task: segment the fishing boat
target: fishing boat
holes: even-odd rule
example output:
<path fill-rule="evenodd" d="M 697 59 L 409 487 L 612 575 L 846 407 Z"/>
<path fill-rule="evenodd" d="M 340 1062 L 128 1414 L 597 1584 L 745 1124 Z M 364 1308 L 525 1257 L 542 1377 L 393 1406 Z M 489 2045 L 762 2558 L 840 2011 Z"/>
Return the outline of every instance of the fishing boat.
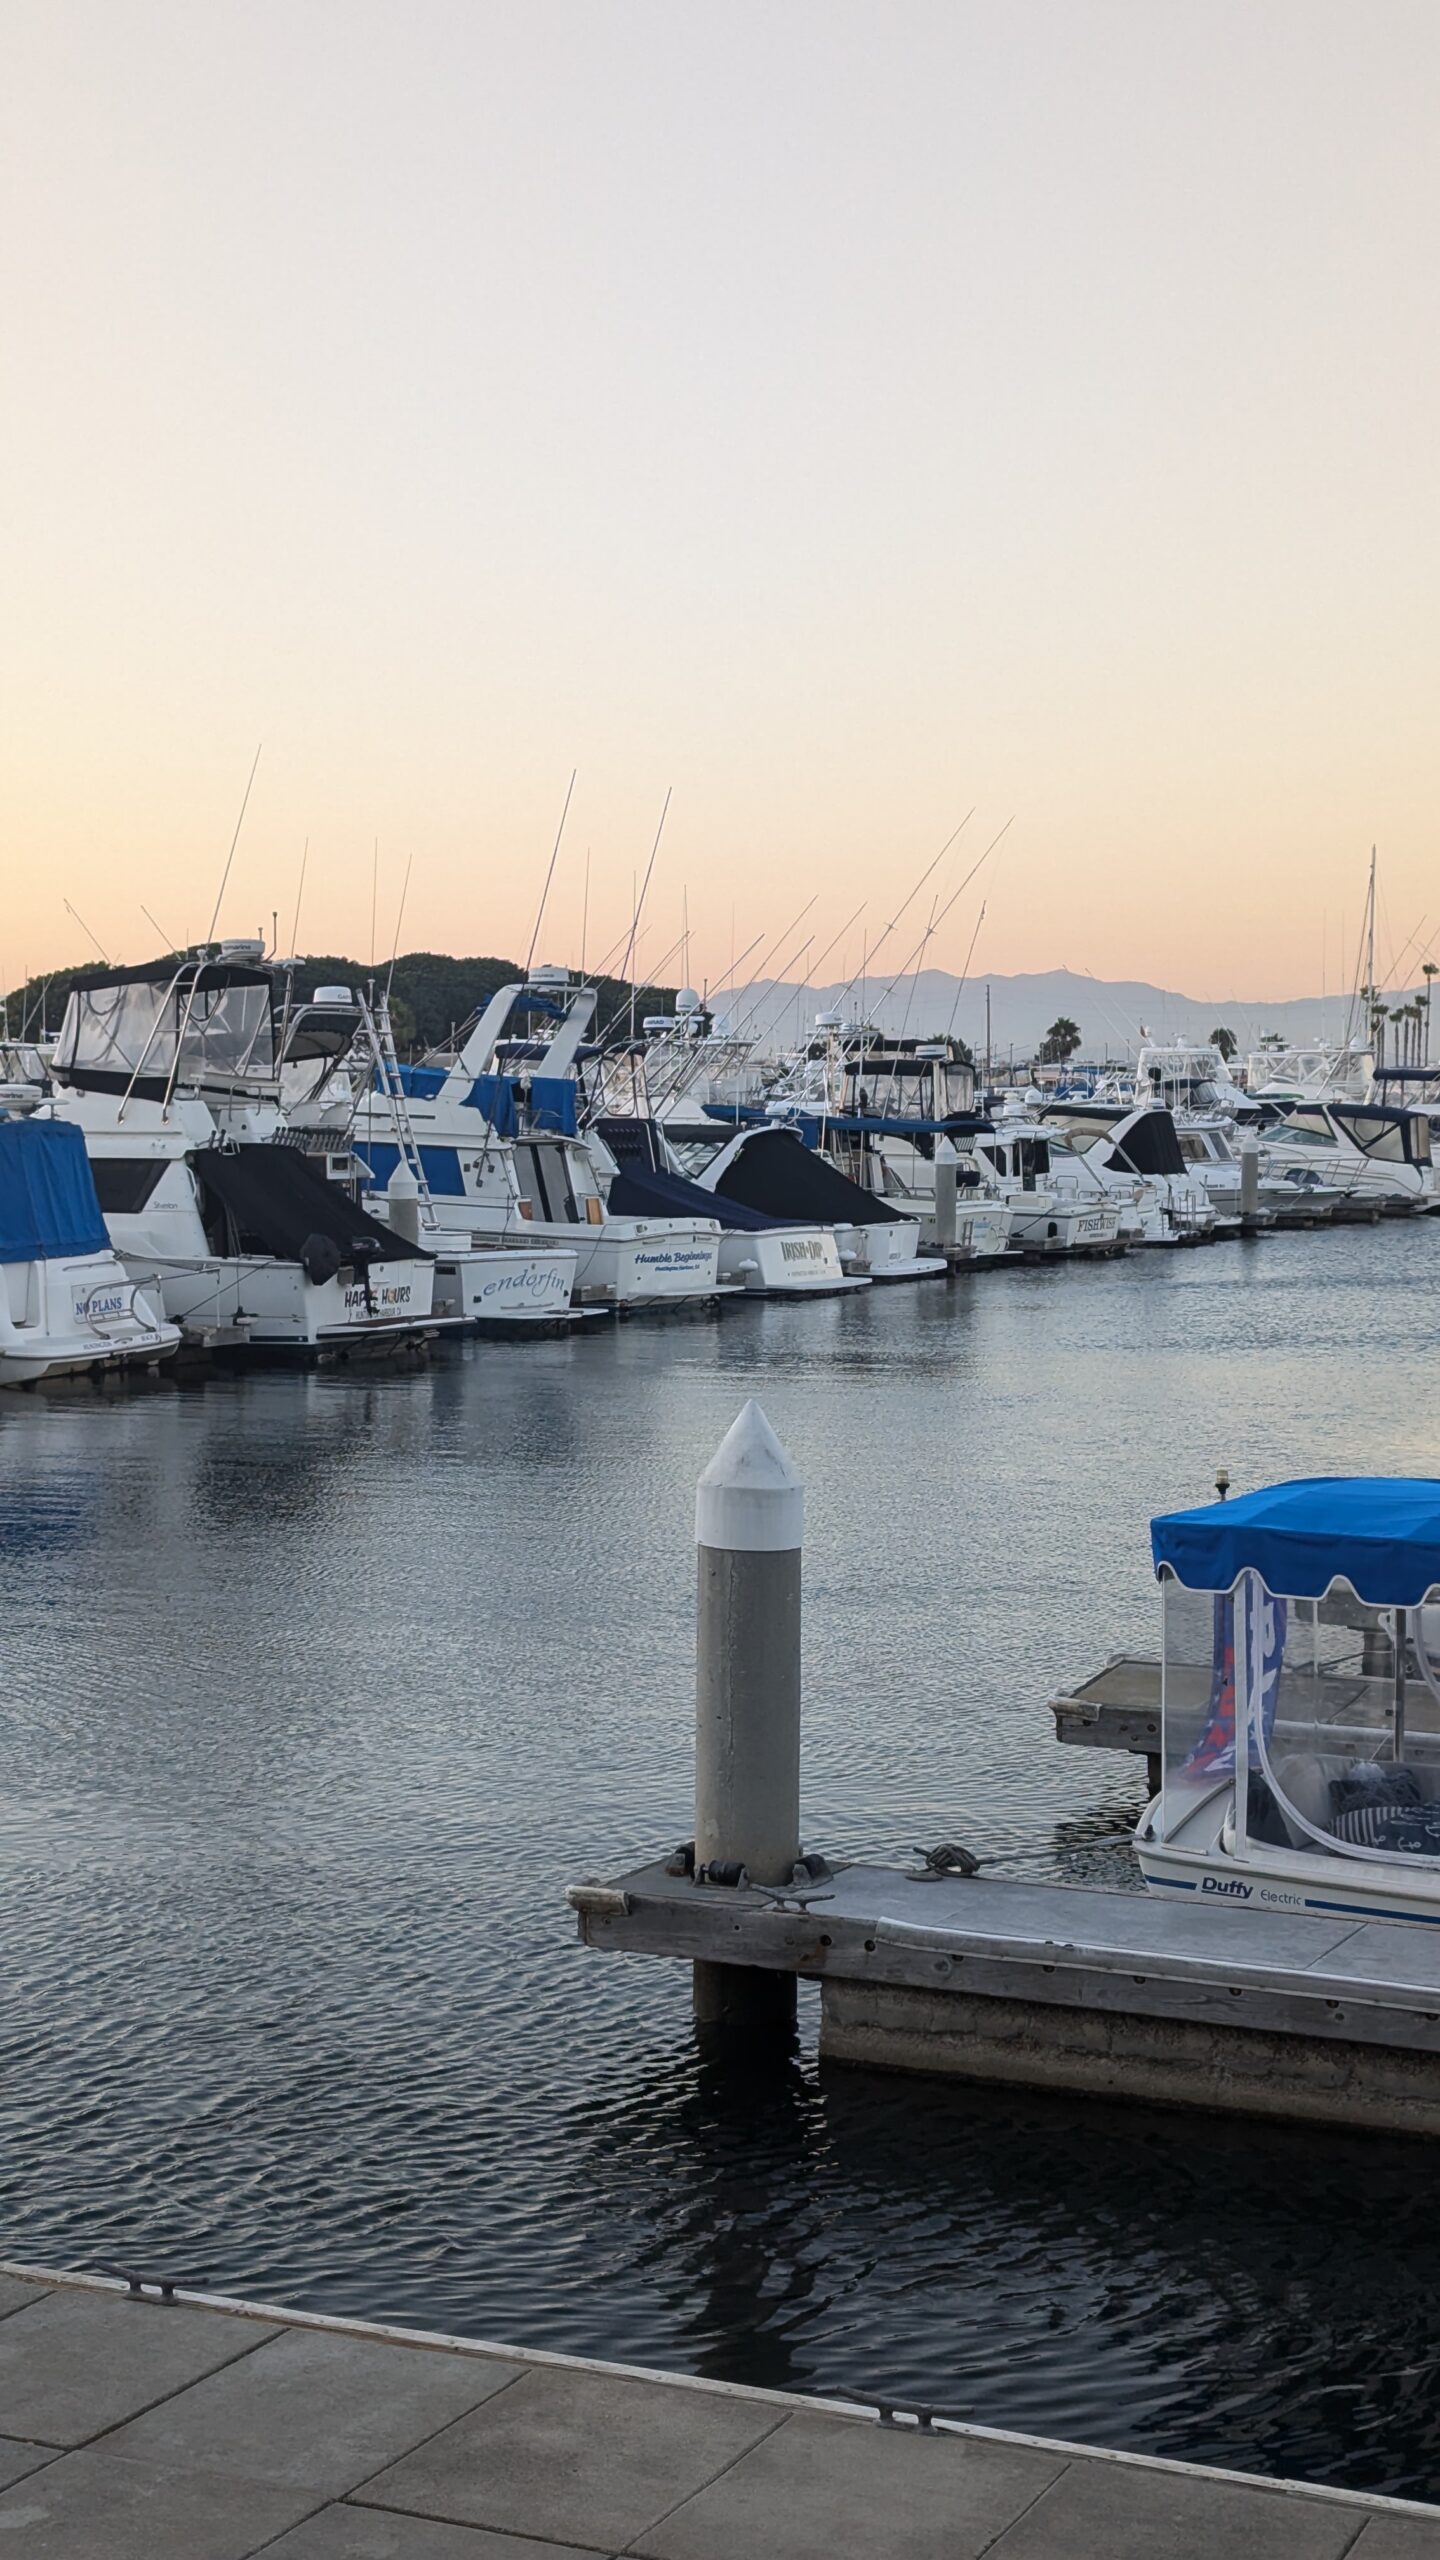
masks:
<path fill-rule="evenodd" d="M 1126 1240 L 1121 1228 L 1126 1206 L 1066 1140 L 1065 1134 L 1020 1113 L 979 1124 L 972 1139 L 975 1160 L 985 1167 L 1011 1210 L 1011 1245 L 1024 1255 L 1051 1258 L 1069 1254 L 1108 1255 L 1121 1249 Z"/>
<path fill-rule="evenodd" d="M 307 1001 L 293 1002 L 289 967 L 280 1038 L 280 1087 L 287 1136 L 326 1176 L 358 1198 L 364 1190 L 371 1214 L 434 1257 L 434 1308 L 453 1328 L 490 1335 L 565 1330 L 581 1316 L 572 1303 L 579 1258 L 573 1249 L 540 1239 L 511 1242 L 498 1235 L 478 1241 L 466 1223 L 454 1224 L 431 1193 L 424 1157 L 415 1140 L 384 992 L 370 996 L 344 985 L 319 985 Z M 396 1141 L 391 1172 L 382 1192 L 376 1185 L 372 1164 L 355 1153 L 355 1122 L 376 1089 L 389 1098 Z"/>
<path fill-rule="evenodd" d="M 1011 1242 L 1012 1213 L 990 1173 L 975 1158 L 970 1145 L 978 1124 L 974 1106 L 974 1070 L 968 1051 L 951 1036 L 928 1041 L 883 1033 L 873 1027 L 841 1024 L 835 1015 L 823 1015 L 800 1068 L 800 1090 L 821 1107 L 815 1143 L 838 1169 L 866 1191 L 919 1218 L 922 1249 L 939 1242 L 935 1164 L 947 1147 L 954 1152 L 957 1187 L 955 1230 L 944 1239 L 947 1260 L 981 1262 L 1006 1256 Z"/>
<path fill-rule="evenodd" d="M 62 1123 L 29 1117 L 0 1119 L 0 1387 L 29 1387 L 44 1379 L 81 1375 L 98 1378 L 137 1366 L 152 1366 L 176 1351 L 181 1335 L 148 1293 L 127 1274 L 114 1252 L 98 1202 L 82 1136 Z"/>
<path fill-rule="evenodd" d="M 844 1273 L 881 1283 L 899 1283 L 945 1276 L 945 1259 L 924 1249 L 921 1208 L 873 1191 L 842 1172 L 818 1146 L 821 1125 L 792 1104 L 772 1103 L 763 1111 L 717 1106 L 696 1129 L 670 1132 L 677 1155 L 703 1190 L 790 1226 L 830 1229 Z"/>
<path fill-rule="evenodd" d="M 51 1097 L 30 1117 L 80 1131 L 111 1242 L 129 1277 L 151 1293 L 186 1336 L 227 1357 L 354 1358 L 398 1351 L 435 1330 L 434 1267 L 430 1256 L 377 1222 L 286 1140 L 278 1093 L 272 977 L 248 944 L 226 958 L 170 961 L 88 976 L 74 984 L 51 1064 Z"/>
<path fill-rule="evenodd" d="M 1244 1090 L 1252 1103 L 1289 1105 L 1341 1101 L 1363 1103 L 1371 1097 L 1377 1059 L 1372 1045 L 1361 1037 L 1345 1042 L 1287 1043 L 1279 1037 L 1266 1041 L 1245 1059 Z"/>
<path fill-rule="evenodd" d="M 1152 1554 L 1161 1589 L 1162 1783 L 1134 1835 L 1140 1868 L 1151 1890 L 1189 1903 L 1360 1919 L 1440 1923 L 1440 1479 L 1314 1479 L 1285 1483 L 1151 1521 Z"/>
<path fill-rule="evenodd" d="M 618 1169 L 608 1191 L 611 1210 L 623 1214 L 714 1217 L 720 1229 L 718 1269 L 721 1281 L 757 1296 L 783 1298 L 833 1295 L 868 1287 L 868 1276 L 847 1270 L 834 1227 L 775 1215 L 705 1186 L 686 1171 L 685 1154 L 703 1171 L 718 1152 L 714 1131 L 687 1136 L 683 1124 L 666 1124 L 634 1114 L 617 1114 L 594 1123 L 594 1135 L 608 1150 Z"/>
<path fill-rule="evenodd" d="M 562 971 L 536 970 L 528 981 L 501 986 L 452 1055 L 400 1066 L 396 1080 L 374 1072 L 354 1118 L 353 1147 L 366 1172 L 367 1198 L 380 1214 L 392 1176 L 412 1146 L 439 1219 L 453 1236 L 476 1245 L 553 1246 L 575 1253 L 574 1301 L 580 1306 L 665 1311 L 712 1300 L 720 1293 L 718 1220 L 700 1213 L 631 1215 L 610 1207 L 610 1189 L 620 1170 L 609 1150 L 581 1127 L 577 1066 L 597 1000 L 594 988 L 573 985 Z M 515 1036 L 510 1026 L 527 1017 L 550 1023 L 544 1037 Z"/>
<path fill-rule="evenodd" d="M 735 1199 L 698 1181 L 722 1145 L 721 1131 L 703 1115 L 713 1107 L 732 1114 L 745 1098 L 752 1044 L 716 1031 L 694 990 L 680 989 L 674 1015 L 646 1016 L 638 1035 L 607 1043 L 585 1067 L 583 1083 L 585 1125 L 593 1148 L 603 1148 L 616 1168 L 607 1196 L 612 1214 L 713 1218 L 719 1225 L 718 1273 L 722 1283 L 758 1297 L 811 1297 L 852 1291 L 870 1285 L 866 1276 L 846 1269 L 834 1228 L 815 1219 L 782 1216 Z"/>
<path fill-rule="evenodd" d="M 1128 1241 L 1161 1246 L 1205 1241 L 1221 1224 L 1221 1214 L 1200 1177 L 1186 1161 L 1170 1110 L 1147 1101 L 1129 1105 L 1070 1099 L 1046 1105 L 1043 1115 L 1046 1126 L 1063 1132 L 1073 1149 L 1121 1207 L 1122 1231 Z"/>

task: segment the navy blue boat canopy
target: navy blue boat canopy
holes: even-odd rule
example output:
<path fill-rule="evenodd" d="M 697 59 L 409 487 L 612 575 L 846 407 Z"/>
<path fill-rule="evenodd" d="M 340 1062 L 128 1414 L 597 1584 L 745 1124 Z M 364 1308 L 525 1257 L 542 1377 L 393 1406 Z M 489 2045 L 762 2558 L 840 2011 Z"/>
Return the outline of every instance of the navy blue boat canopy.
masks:
<path fill-rule="evenodd" d="M 0 1264 L 108 1252 L 111 1242 L 100 1210 L 83 1136 L 78 1127 L 62 1122 L 20 1119 L 0 1121 Z"/>
<path fill-rule="evenodd" d="M 1318 1600 L 1335 1583 L 1346 1583 L 1361 1602 L 1378 1607 L 1417 1607 L 1440 1582 L 1440 1479 L 1382 1478 L 1308 1478 L 1269 1487 L 1233 1499 L 1156 1517 L 1150 1527 L 1156 1573 L 1167 1569 L 1188 1589 L 1210 1592 L 1230 1592 L 1242 1571 L 1254 1570 L 1272 1595 Z"/>

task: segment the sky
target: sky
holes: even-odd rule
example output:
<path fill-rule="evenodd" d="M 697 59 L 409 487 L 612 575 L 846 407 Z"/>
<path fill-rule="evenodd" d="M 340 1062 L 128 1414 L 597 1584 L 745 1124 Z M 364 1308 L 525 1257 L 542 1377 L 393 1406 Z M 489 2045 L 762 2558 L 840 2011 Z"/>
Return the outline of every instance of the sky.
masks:
<path fill-rule="evenodd" d="M 1440 9 L 1419 0 L 397 0 L 0 0 L 0 983 L 94 955 L 129 961 L 208 933 L 249 772 L 261 751 L 217 926 L 313 951 L 527 953 L 572 771 L 577 776 L 535 956 L 596 964 L 623 947 L 663 810 L 639 960 L 714 985 L 745 948 L 840 978 L 869 950 L 1000 972 L 1067 966 L 1242 999 L 1318 992 L 1349 974 L 1371 843 L 1380 846 L 1383 962 L 1440 945 L 1437 503 Z"/>

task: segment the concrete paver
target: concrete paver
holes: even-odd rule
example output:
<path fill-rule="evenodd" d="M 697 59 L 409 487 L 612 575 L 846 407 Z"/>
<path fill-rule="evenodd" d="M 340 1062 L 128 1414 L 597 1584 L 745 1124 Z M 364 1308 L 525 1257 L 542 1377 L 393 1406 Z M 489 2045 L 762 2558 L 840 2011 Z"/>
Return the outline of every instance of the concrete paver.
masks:
<path fill-rule="evenodd" d="M 96 2447 L 87 2447 L 55 2461 L 0 2494 L 0 2548 L 9 2560 L 247 2560 L 313 2504 L 313 2493 L 129 2461 Z"/>
<path fill-rule="evenodd" d="M 1005 2442 L 953 2428 L 927 2433 L 780 2397 L 569 2363 L 537 2364 L 520 2352 L 320 2325 L 282 2311 L 131 2300 L 118 2289 L 0 2269 L 0 2489 L 0 2560 L 394 2560 L 734 2560 L 1082 2560 L 1393 2560 L 1440 2560 L 1440 2508 L 1402 2510 L 1025 2440 Z"/>
<path fill-rule="evenodd" d="M 39 2284 L 7 2276 L 0 2276 L 0 2320 L 30 2303 L 43 2298 L 45 2288 Z"/>
<path fill-rule="evenodd" d="M 118 2294 L 59 2289 L 0 2320 L 0 2431 L 7 2435 L 65 2447 L 76 2447 L 211 2371 L 249 2353 L 276 2331 L 264 2324 L 179 2305 L 164 2306 Z"/>
<path fill-rule="evenodd" d="M 763 2402 L 572 2370 L 539 2368 L 365 2486 L 360 2500 L 436 2517 L 614 2551 L 636 2538 L 774 2429 L 786 2413 Z"/>
<path fill-rule="evenodd" d="M 840 2417 L 793 2415 L 713 2482 L 637 2539 L 634 2548 L 650 2560 L 730 2560 L 741 2551 L 751 2560 L 833 2560 L 837 2552 L 869 2550 L 891 2560 L 976 2560 L 998 2533 L 1059 2477 L 1066 2457 L 944 2434 L 894 2430 Z"/>
<path fill-rule="evenodd" d="M 0 2438 L 0 2487 L 7 2486 L 57 2458 L 55 2447 Z"/>
<path fill-rule="evenodd" d="M 335 2499 L 519 2378 L 527 2368 L 518 2362 L 472 2357 L 298 2329 L 277 2333 L 250 2355 L 184 2390 L 118 2431 L 109 2444 L 116 2453 L 313 2488 Z"/>
<path fill-rule="evenodd" d="M 349 2503 L 328 2507 L 265 2549 L 264 2560 L 607 2560 L 606 2554 L 458 2525 L 439 2523 L 375 2509 L 362 2509 Z"/>
<path fill-rule="evenodd" d="M 1440 2515 L 1434 2519 L 1396 2515 L 1374 2517 L 1366 2523 L 1347 2560 L 1440 2560 Z"/>
<path fill-rule="evenodd" d="M 1346 2505 L 1194 2475 L 1080 2457 L 1070 2463 L 1056 2483 L 992 2545 L 992 2560 L 1076 2560 L 1076 2554 L 1104 2554 L 1104 2560 L 1215 2560 L 1346 2560 L 1362 2518 Z"/>

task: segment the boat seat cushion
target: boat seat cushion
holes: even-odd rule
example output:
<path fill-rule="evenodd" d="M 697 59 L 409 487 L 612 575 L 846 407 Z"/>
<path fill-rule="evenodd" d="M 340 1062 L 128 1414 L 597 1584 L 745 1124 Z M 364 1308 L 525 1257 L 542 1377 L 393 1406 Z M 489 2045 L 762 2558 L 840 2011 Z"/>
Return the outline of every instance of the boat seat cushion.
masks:
<path fill-rule="evenodd" d="M 1380 1798 L 1352 1805 L 1335 1815 L 1330 1827 L 1335 1838 L 1347 1845 L 1427 1856 L 1440 1856 L 1440 1803 L 1389 1803 Z"/>

